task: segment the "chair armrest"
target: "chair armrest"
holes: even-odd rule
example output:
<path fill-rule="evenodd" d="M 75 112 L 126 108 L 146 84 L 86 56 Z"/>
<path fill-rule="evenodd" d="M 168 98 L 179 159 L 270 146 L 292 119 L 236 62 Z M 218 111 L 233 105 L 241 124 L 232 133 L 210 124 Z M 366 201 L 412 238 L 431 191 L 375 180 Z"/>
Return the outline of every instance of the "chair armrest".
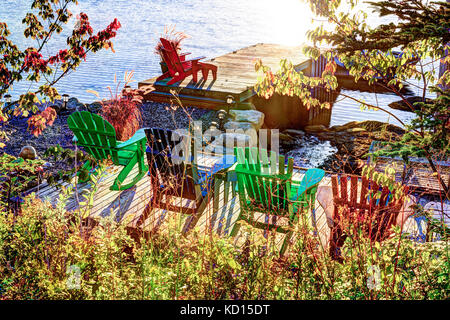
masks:
<path fill-rule="evenodd" d="M 198 167 L 197 166 L 198 171 L 206 172 L 204 173 L 206 174 L 202 176 L 201 177 L 199 173 L 199 178 L 197 179 L 196 184 L 201 184 L 205 183 L 208 179 L 212 178 L 215 174 L 221 170 L 223 169 L 221 168 L 209 168 L 206 170 L 202 170 Z"/>
<path fill-rule="evenodd" d="M 188 61 L 195 62 L 206 58 L 206 56 L 201 56 L 199 57 L 191 58 L 191 59 L 183 61 L 184 62 L 190 62 Z"/>
<path fill-rule="evenodd" d="M 230 170 L 236 165 L 236 160 L 235 156 L 224 155 L 220 162 L 215 163 L 212 167 L 198 166 L 197 167 L 198 171 L 206 172 L 206 175 L 200 179 L 199 180 L 199 181 L 203 181 L 208 178 L 216 174 L 221 171 Z"/>
<path fill-rule="evenodd" d="M 131 138 L 126 141 L 121 143 L 116 146 L 116 148 L 121 149 L 136 143 L 142 140 L 146 139 L 144 128 L 137 130 L 136 132 Z"/>

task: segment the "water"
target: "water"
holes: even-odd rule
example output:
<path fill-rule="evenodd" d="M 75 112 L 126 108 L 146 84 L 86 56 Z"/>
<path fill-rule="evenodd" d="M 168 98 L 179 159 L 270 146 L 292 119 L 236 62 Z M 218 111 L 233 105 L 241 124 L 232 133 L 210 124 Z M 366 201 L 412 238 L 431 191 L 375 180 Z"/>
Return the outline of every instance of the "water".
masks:
<path fill-rule="evenodd" d="M 336 147 L 332 146 L 329 141 L 320 141 L 317 137 L 313 136 L 309 136 L 305 135 L 299 139 L 299 146 L 287 152 L 285 156 L 294 158 L 294 165 L 305 168 L 314 168 L 324 164 L 326 160 L 338 151 Z"/>
<path fill-rule="evenodd" d="M 75 15 L 81 12 L 87 13 L 95 32 L 106 27 L 114 18 L 118 18 L 122 26 L 113 40 L 115 53 L 105 50 L 89 56 L 80 67 L 57 84 L 58 91 L 76 97 L 83 103 L 99 100 L 96 96 L 85 91 L 90 90 L 98 91 L 102 99 L 109 98 L 109 85 L 115 93 L 114 77 L 122 81 L 125 72 L 133 70 L 135 83 L 131 87 L 137 87 L 136 82 L 151 78 L 160 74 L 159 58 L 154 52 L 154 48 L 166 25 L 176 25 L 177 31 L 182 31 L 191 36 L 182 45 L 184 51 L 191 52 L 193 56 L 204 56 L 211 58 L 257 43 L 272 43 L 288 45 L 298 45 L 304 42 L 306 31 L 312 27 L 312 17 L 308 5 L 298 0 L 226 0 L 192 0 L 188 1 L 176 0 L 81 0 L 78 6 L 71 6 L 70 10 Z M 33 40 L 24 40 L 23 35 L 24 26 L 20 22 L 30 8 L 31 0 L 0 0 L 0 21 L 6 21 L 12 33 L 11 38 L 22 49 L 36 45 Z M 399 121 L 381 111 L 361 111 L 358 103 L 344 98 L 340 95 L 334 104 L 330 125 L 339 125 L 350 121 L 371 119 L 400 125 Z M 334 149 L 325 143 L 313 140 L 302 141 L 302 147 L 291 151 L 300 164 L 307 165 L 303 159 L 308 159 L 309 166 L 319 165 Z M 378 94 L 344 90 L 342 92 L 384 107 L 391 111 L 403 122 L 408 123 L 412 116 L 411 113 L 390 109 L 387 105 L 399 99 L 396 95 Z M 72 29 L 76 21 L 73 17 L 62 34 L 55 36 L 43 56 L 52 55 L 65 46 L 65 39 Z M 16 83 L 10 94 L 15 98 L 25 91 L 38 87 L 30 87 L 28 82 Z M 369 15 L 369 24 L 384 22 L 373 15 Z"/>
<path fill-rule="evenodd" d="M 276 2 L 271 0 L 211 0 L 207 1 L 199 0 L 184 1 L 178 0 L 81 0 L 78 6 L 73 6 L 69 9 L 75 15 L 80 12 L 88 13 L 94 32 L 106 27 L 116 16 L 122 25 L 113 41 L 116 54 L 109 51 L 102 51 L 89 56 L 81 66 L 56 86 L 59 92 L 75 96 L 82 102 L 90 102 L 97 99 L 94 95 L 87 93 L 87 89 L 98 91 L 103 99 L 109 97 L 107 86 L 114 86 L 114 76 L 122 80 L 125 71 L 135 70 L 134 80 L 141 81 L 160 75 L 159 57 L 154 54 L 154 48 L 166 25 L 176 25 L 176 29 L 192 36 L 183 43 L 183 51 L 192 52 L 192 56 L 204 56 L 211 58 L 260 42 L 293 45 L 301 43 L 310 24 L 306 23 L 309 13 L 306 4 L 296 0 L 281 0 Z M 24 41 L 21 21 L 31 4 L 31 0 L 0 0 L 0 21 L 6 21 L 12 33 L 12 39 L 23 49 L 36 44 L 32 41 Z M 64 35 L 54 38 L 44 55 L 54 54 L 59 49 L 65 47 L 65 38 L 75 23 L 75 19 L 71 18 Z M 29 84 L 22 83 L 16 85 L 10 94 L 15 98 L 26 90 Z"/>
<path fill-rule="evenodd" d="M 61 94 L 65 93 L 77 97 L 82 103 L 91 102 L 99 99 L 94 95 L 85 91 L 89 89 L 99 92 L 101 98 L 109 98 L 110 93 L 107 87 L 111 86 L 114 94 L 116 85 L 114 79 L 122 80 L 125 72 L 133 70 L 135 83 L 131 85 L 136 88 L 136 82 L 154 77 L 160 74 L 159 57 L 154 54 L 154 48 L 166 25 L 176 25 L 176 29 L 192 36 L 183 43 L 183 50 L 191 52 L 193 57 L 202 55 L 212 58 L 240 48 L 262 42 L 289 45 L 298 45 L 305 41 L 305 32 L 312 27 L 312 15 L 307 4 L 298 0 L 227 0 L 192 1 L 172 0 L 82 0 L 78 6 L 72 5 L 70 9 L 74 16 L 81 12 L 87 13 L 95 32 L 105 27 L 116 17 L 122 24 L 114 41 L 115 53 L 105 50 L 88 56 L 78 69 L 64 78 L 56 86 Z M 23 36 L 24 25 L 20 22 L 31 5 L 31 0 L 0 0 L 0 21 L 6 21 L 12 33 L 11 38 L 23 49 L 36 44 L 33 40 L 26 40 Z M 331 125 L 342 124 L 349 121 L 371 119 L 399 124 L 399 122 L 380 111 L 370 111 L 360 112 L 358 103 L 338 97 L 333 109 Z M 77 19 L 71 18 L 62 35 L 55 35 L 43 56 L 51 55 L 65 47 L 65 38 L 71 31 Z M 385 107 L 389 103 L 399 99 L 393 95 L 362 93 L 353 91 L 347 93 Z M 22 82 L 16 84 L 10 94 L 15 98 L 30 88 L 29 83 Z M 408 122 L 411 117 L 410 113 L 392 110 L 402 121 Z M 367 23 L 374 25 L 382 20 L 371 14 Z"/>

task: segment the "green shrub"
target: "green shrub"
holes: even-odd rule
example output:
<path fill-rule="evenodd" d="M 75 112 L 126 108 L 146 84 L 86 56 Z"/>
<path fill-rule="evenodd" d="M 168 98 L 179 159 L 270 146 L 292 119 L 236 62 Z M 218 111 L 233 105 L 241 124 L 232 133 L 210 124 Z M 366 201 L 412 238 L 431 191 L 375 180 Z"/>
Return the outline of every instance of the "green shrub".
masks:
<path fill-rule="evenodd" d="M 417 244 L 398 234 L 381 244 L 372 244 L 357 235 L 348 237 L 342 249 L 344 260 L 342 264 L 330 259 L 326 251 L 303 220 L 296 227 L 296 237 L 287 254 L 280 258 L 273 244 L 275 240 L 272 236 L 266 238 L 245 224 L 242 229 L 247 236 L 243 246 L 235 246 L 234 239 L 201 233 L 196 230 L 184 237 L 175 231 L 175 216 L 166 231 L 153 234 L 136 241 L 127 233 L 127 229 L 110 218 L 102 218 L 98 223 L 88 222 L 80 218 L 83 214 L 79 212 L 68 213 L 64 209 L 64 198 L 56 207 L 30 196 L 25 199 L 20 215 L 1 213 L 0 221 L 0 299 L 7 299 L 449 299 L 449 279 L 448 246 L 446 242 Z M 80 269 L 79 286 L 71 287 L 71 266 Z M 375 279 L 374 285 L 368 285 L 371 279 Z"/>

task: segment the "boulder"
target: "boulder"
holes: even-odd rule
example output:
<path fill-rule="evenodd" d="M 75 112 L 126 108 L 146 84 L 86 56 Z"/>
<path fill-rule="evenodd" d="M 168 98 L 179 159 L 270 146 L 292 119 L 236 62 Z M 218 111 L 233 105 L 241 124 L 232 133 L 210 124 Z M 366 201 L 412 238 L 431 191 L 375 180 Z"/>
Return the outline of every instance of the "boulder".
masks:
<path fill-rule="evenodd" d="M 423 101 L 422 97 L 416 96 L 412 97 L 405 98 L 412 106 L 414 110 L 411 110 L 410 106 L 403 100 L 398 100 L 400 101 L 393 102 L 388 105 L 391 108 L 399 110 L 412 112 L 415 110 L 419 109 L 419 107 L 415 105 L 413 105 L 417 102 L 423 102 Z M 427 98 L 426 97 L 425 102 L 428 103 L 432 102 L 432 100 Z"/>
<path fill-rule="evenodd" d="M 353 132 L 350 130 L 355 128 L 359 130 L 353 131 L 354 132 L 361 131 L 359 129 L 363 129 L 369 132 L 374 132 L 386 130 L 400 134 L 404 134 L 404 129 L 401 128 L 395 125 L 373 120 L 367 120 L 365 121 L 353 121 L 343 125 L 339 125 L 330 127 L 330 131 L 339 132 Z"/>
<path fill-rule="evenodd" d="M 261 112 L 256 110 L 236 110 L 234 109 L 229 111 L 230 116 L 232 117 L 234 121 L 239 122 L 247 122 L 252 124 L 256 130 L 260 129 L 264 123 L 264 113 Z"/>
<path fill-rule="evenodd" d="M 37 157 L 37 152 L 35 148 L 31 146 L 23 146 L 18 156 L 26 160 L 35 160 Z"/>
<path fill-rule="evenodd" d="M 281 142 L 291 142 L 296 140 L 295 138 L 288 134 L 283 133 L 279 133 L 279 138 Z"/>
<path fill-rule="evenodd" d="M 98 113 L 101 109 L 103 107 L 102 103 L 98 102 L 93 102 L 93 103 L 86 105 L 87 110 L 93 113 Z"/>
<path fill-rule="evenodd" d="M 81 109 L 84 108 L 84 104 L 79 102 L 77 98 L 73 97 L 72 97 L 68 100 L 66 108 L 71 111 L 79 110 L 83 110 Z"/>
<path fill-rule="evenodd" d="M 305 132 L 301 130 L 291 129 L 287 129 L 283 131 L 285 132 L 284 133 L 288 134 L 292 136 L 296 136 L 301 137 L 305 135 Z"/>
<path fill-rule="evenodd" d="M 239 133 L 222 133 L 211 143 L 205 148 L 205 152 L 215 153 L 216 155 L 227 154 L 234 154 L 234 147 L 243 147 L 256 146 L 256 142 L 250 135 Z"/>
<path fill-rule="evenodd" d="M 254 129 L 254 125 L 252 123 L 248 122 L 228 121 L 230 122 L 225 123 L 224 125 L 224 129 L 227 130 L 241 130 L 246 131 L 250 129 Z"/>
<path fill-rule="evenodd" d="M 315 133 L 327 131 L 329 130 L 323 125 L 308 125 L 310 126 L 305 126 L 304 131 L 307 133 Z"/>
<path fill-rule="evenodd" d="M 360 133 L 367 132 L 366 129 L 357 127 L 355 128 L 350 128 L 346 130 L 346 132 L 351 133 Z"/>
<path fill-rule="evenodd" d="M 216 156 L 229 155 L 234 155 L 234 149 L 224 147 L 224 146 L 216 144 L 214 144 L 214 142 L 204 148 L 205 152 Z"/>
<path fill-rule="evenodd" d="M 354 128 L 360 126 L 361 122 L 357 121 L 352 121 L 343 125 L 339 125 L 333 126 L 329 128 L 330 131 L 334 131 L 338 132 L 345 131 L 349 129 Z"/>

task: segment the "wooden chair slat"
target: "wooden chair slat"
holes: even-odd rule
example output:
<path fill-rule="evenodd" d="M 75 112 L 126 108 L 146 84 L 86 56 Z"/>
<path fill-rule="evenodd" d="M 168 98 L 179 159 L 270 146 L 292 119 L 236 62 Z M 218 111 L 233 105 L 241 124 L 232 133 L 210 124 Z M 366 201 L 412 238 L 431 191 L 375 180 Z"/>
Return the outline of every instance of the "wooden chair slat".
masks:
<path fill-rule="evenodd" d="M 330 255 L 335 259 L 341 259 L 337 249 L 343 245 L 346 236 L 345 232 L 354 232 L 351 230 L 344 230 L 341 221 L 343 217 L 349 219 L 349 223 L 357 227 L 362 227 L 366 235 L 371 239 L 377 241 L 381 241 L 386 237 L 388 230 L 395 221 L 404 200 L 394 201 L 388 187 L 379 185 L 375 182 L 364 177 L 361 178 L 361 188 L 358 202 L 358 177 L 354 175 L 348 175 L 344 174 L 339 177 L 336 174 L 331 177 L 332 190 L 334 207 L 334 224 L 331 228 L 330 245 Z M 348 179 L 350 179 L 350 190 L 348 190 Z M 349 198 L 346 194 L 349 193 Z"/>
<path fill-rule="evenodd" d="M 155 206 L 172 211 L 177 211 L 181 210 L 181 212 L 194 215 L 190 225 L 182 231 L 185 233 L 192 229 L 198 219 L 199 215 L 203 213 L 209 199 L 209 191 L 214 194 L 213 185 L 211 183 L 211 190 L 206 190 L 206 196 L 203 192 L 207 186 L 208 181 L 200 181 L 198 173 L 194 143 L 192 138 L 188 137 L 188 144 L 184 150 L 178 149 L 178 143 L 185 142 L 180 140 L 186 138 L 175 132 L 170 130 L 157 128 L 147 128 L 145 131 L 148 142 L 148 146 L 147 159 L 153 172 L 151 172 L 152 179 L 158 179 L 157 187 L 155 191 L 156 196 Z M 175 197 L 184 198 L 196 201 L 194 208 L 180 207 L 176 207 L 171 204 L 171 198 Z"/>
<path fill-rule="evenodd" d="M 280 232 L 286 233 L 289 235 L 293 232 L 275 225 L 281 216 L 287 217 L 290 225 L 299 217 L 294 210 L 291 190 L 291 180 L 293 169 L 293 159 L 289 158 L 286 166 L 284 156 L 275 157 L 276 153 L 271 153 L 269 158 L 267 151 L 255 148 L 235 148 L 235 152 L 238 162 L 236 169 L 238 180 L 238 189 L 241 205 L 241 212 L 237 220 L 245 220 L 255 227 L 267 230 L 273 228 Z M 317 186 L 324 174 L 323 170 L 315 169 L 323 175 L 307 188 L 298 187 L 302 192 L 297 195 L 301 201 L 304 199 L 311 199 L 311 194 L 316 192 Z M 256 223 L 253 219 L 253 215 L 254 211 L 262 212 L 267 214 L 265 223 Z M 235 235 L 239 229 L 239 224 L 236 223 L 233 228 L 231 236 Z M 282 254 L 286 248 L 288 241 L 287 236 L 280 252 Z M 296 203 L 297 210 L 304 207 Z M 301 183 L 306 184 L 304 180 L 308 175 L 308 171 Z"/>
<path fill-rule="evenodd" d="M 348 176 L 346 175 L 342 175 L 340 180 L 341 182 L 340 189 L 341 187 L 341 198 L 343 201 L 347 201 L 347 192 L 348 194 L 347 182 Z"/>
<path fill-rule="evenodd" d="M 143 177 L 148 169 L 144 163 L 143 155 L 145 143 L 145 136 L 141 136 L 141 132 L 136 133 L 133 142 L 128 145 L 136 147 L 133 149 L 123 149 L 117 148 L 117 141 L 114 127 L 108 122 L 98 115 L 85 111 L 76 111 L 68 117 L 67 122 L 69 127 L 77 138 L 77 144 L 84 148 L 87 152 L 97 160 L 102 160 L 106 159 L 110 156 L 114 164 L 123 166 L 122 170 L 119 174 L 110 188 L 112 190 L 124 190 L 132 187 Z M 138 164 L 139 170 L 138 174 L 133 178 L 131 182 L 125 184 L 124 181 L 133 168 L 135 164 Z M 91 166 L 90 160 L 84 164 L 83 168 L 90 170 Z"/>
<path fill-rule="evenodd" d="M 356 208 L 357 197 L 358 187 L 358 177 L 354 175 L 352 175 L 350 179 L 351 184 L 350 185 L 350 202 L 352 206 Z"/>

